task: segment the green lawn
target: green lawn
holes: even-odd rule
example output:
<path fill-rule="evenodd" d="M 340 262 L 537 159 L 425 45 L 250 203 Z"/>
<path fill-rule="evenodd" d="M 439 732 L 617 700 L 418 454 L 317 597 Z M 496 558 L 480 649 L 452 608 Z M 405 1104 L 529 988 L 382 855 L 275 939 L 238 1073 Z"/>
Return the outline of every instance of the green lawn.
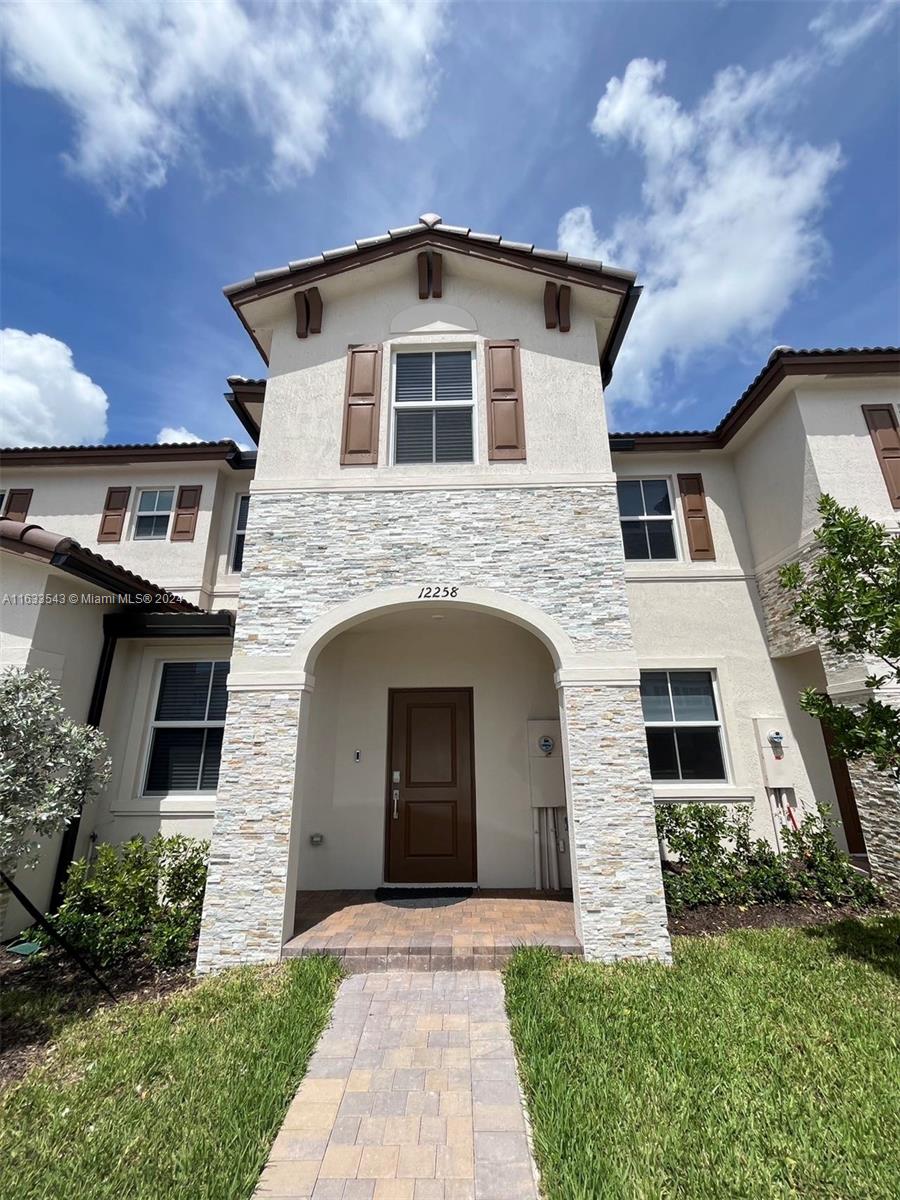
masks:
<path fill-rule="evenodd" d="M 0 1195 L 33 1200 L 248 1200 L 287 1106 L 330 1013 L 339 970 L 335 959 L 313 958 L 292 961 L 276 968 L 245 968 L 223 974 L 162 1001 L 119 1004 L 65 1028 L 49 1061 L 10 1089 L 0 1102 Z"/>
<path fill-rule="evenodd" d="M 535 1149 L 549 1200 L 711 1200 L 798 1197 L 835 1200 L 895 1200 L 900 1194 L 900 918 L 895 915 L 802 930 L 743 931 L 716 938 L 676 938 L 674 968 L 632 964 L 607 967 L 557 959 L 542 950 L 520 951 L 505 972 L 507 1002 L 534 1128 Z"/>

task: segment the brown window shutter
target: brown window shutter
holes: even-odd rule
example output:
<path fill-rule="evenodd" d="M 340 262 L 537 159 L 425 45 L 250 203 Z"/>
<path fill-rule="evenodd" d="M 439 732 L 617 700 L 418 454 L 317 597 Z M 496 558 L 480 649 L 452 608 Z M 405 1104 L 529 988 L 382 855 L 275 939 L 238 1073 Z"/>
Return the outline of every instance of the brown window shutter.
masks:
<path fill-rule="evenodd" d="M 442 256 L 439 252 L 433 251 L 431 257 L 431 293 L 432 297 L 438 299 L 442 298 Z"/>
<path fill-rule="evenodd" d="M 702 478 L 701 474 L 678 474 L 678 483 L 681 496 L 691 560 L 696 561 L 715 561 L 715 553 Z"/>
<path fill-rule="evenodd" d="M 898 427 L 896 412 L 892 404 L 862 406 L 863 411 L 893 508 L 900 509 L 900 431 Z"/>
<path fill-rule="evenodd" d="M 428 256 L 427 252 L 423 251 L 417 255 L 418 289 L 418 298 L 423 300 L 428 298 L 430 293 L 429 282 L 429 271 Z"/>
<path fill-rule="evenodd" d="M 179 488 L 174 516 L 171 529 L 170 540 L 174 542 L 190 541 L 194 540 L 195 533 L 202 489 L 202 485 L 186 485 Z"/>
<path fill-rule="evenodd" d="M 382 346 L 365 345 L 349 348 L 341 457 L 341 465 L 375 465 L 378 461 L 378 444 L 382 359 Z"/>
<path fill-rule="evenodd" d="M 98 543 L 108 543 L 119 542 L 122 536 L 130 494 L 130 487 L 110 487 L 107 492 L 104 508 L 101 518 L 97 539 Z"/>
<path fill-rule="evenodd" d="M 9 492 L 3 516 L 7 519 L 22 522 L 26 520 L 34 489 L 13 489 Z"/>
<path fill-rule="evenodd" d="M 522 460 L 526 459 L 524 418 L 519 346 L 518 340 L 486 342 L 486 361 L 487 392 L 489 411 L 489 460 Z"/>

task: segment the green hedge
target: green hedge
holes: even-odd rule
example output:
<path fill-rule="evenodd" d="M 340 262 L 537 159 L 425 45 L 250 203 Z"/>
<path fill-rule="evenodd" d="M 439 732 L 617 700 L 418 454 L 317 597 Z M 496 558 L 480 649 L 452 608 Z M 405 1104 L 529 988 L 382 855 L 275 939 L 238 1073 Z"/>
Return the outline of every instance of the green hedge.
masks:
<path fill-rule="evenodd" d="M 827 808 L 807 816 L 797 830 L 784 830 L 784 851 L 781 855 L 764 839 L 750 836 L 750 806 L 699 804 L 660 804 L 656 810 L 658 836 L 664 840 L 673 859 L 663 862 L 663 876 L 667 905 L 672 914 L 701 905 L 787 903 L 807 899 L 865 907 L 880 902 L 879 890 L 868 876 L 855 869 L 834 841 Z"/>
<path fill-rule="evenodd" d="M 160 967 L 174 966 L 186 960 L 192 943 L 199 932 L 207 868 L 208 843 L 180 836 L 165 837 L 159 834 L 149 842 L 137 837 L 119 847 L 103 843 L 97 845 L 92 862 L 84 859 L 73 862 L 68 872 L 61 907 L 50 919 L 57 932 L 100 965 L 109 966 L 131 958 L 145 959 Z"/>

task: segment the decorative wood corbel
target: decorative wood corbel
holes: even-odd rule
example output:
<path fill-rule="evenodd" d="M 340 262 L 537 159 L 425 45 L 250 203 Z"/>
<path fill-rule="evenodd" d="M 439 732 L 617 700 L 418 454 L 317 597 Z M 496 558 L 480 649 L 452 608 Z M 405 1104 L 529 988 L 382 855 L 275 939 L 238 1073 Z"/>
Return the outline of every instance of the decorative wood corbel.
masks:
<path fill-rule="evenodd" d="M 308 335 L 321 333 L 323 318 L 323 302 L 318 287 L 312 287 L 305 291 L 298 291 L 294 293 L 294 297 L 296 313 L 296 334 L 298 338 L 305 339 Z"/>
<path fill-rule="evenodd" d="M 546 329 L 554 329 L 558 328 L 561 333 L 569 332 L 571 328 L 571 286 L 564 284 L 558 284 L 548 280 L 545 284 L 543 296 L 543 305 Z"/>
<path fill-rule="evenodd" d="M 423 300 L 430 298 L 442 298 L 442 255 L 438 252 L 430 250 L 420 252 L 417 257 L 418 298 Z"/>

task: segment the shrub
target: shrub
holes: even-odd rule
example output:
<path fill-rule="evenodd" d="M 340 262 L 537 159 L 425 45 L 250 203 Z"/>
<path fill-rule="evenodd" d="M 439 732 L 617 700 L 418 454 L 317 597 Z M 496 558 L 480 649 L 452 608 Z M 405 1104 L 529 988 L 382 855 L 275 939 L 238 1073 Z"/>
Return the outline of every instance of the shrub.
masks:
<path fill-rule="evenodd" d="M 138 836 L 118 848 L 109 844 L 98 844 L 93 861 L 78 860 L 70 866 L 61 906 L 51 920 L 57 932 L 101 965 L 113 965 L 129 958 L 142 958 L 160 967 L 175 965 L 186 960 L 192 941 L 199 931 L 206 874 L 208 843 L 180 836 L 166 837 L 158 835 L 148 842 Z"/>
<path fill-rule="evenodd" d="M 751 837 L 749 805 L 732 808 L 717 804 L 658 805 L 656 830 L 674 856 L 674 861 L 664 863 L 663 876 L 667 905 L 672 914 L 701 905 L 783 903 L 806 899 L 865 906 L 880 901 L 878 890 L 869 877 L 854 869 L 846 855 L 837 846 L 832 835 L 827 808 L 806 816 L 798 831 L 786 830 L 784 852 L 780 854 L 764 839 Z"/>

